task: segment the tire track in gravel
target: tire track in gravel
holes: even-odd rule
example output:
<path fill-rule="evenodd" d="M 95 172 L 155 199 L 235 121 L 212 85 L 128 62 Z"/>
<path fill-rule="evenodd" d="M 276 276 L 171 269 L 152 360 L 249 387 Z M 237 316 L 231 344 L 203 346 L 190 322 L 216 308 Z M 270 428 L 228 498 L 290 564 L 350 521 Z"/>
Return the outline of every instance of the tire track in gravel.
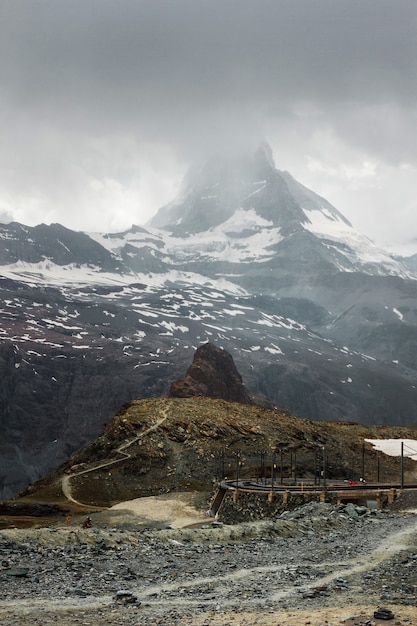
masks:
<path fill-rule="evenodd" d="M 303 565 L 303 562 L 287 564 L 261 566 L 241 569 L 232 573 L 223 572 L 220 576 L 212 576 L 197 578 L 187 581 L 179 581 L 152 586 L 146 589 L 139 588 L 134 591 L 142 602 L 152 598 L 152 605 L 177 605 L 190 606 L 202 604 L 201 594 L 215 594 L 213 601 L 207 603 L 213 605 L 221 604 L 222 608 L 235 608 L 242 604 L 242 596 L 234 598 L 232 589 L 225 595 L 228 585 L 239 584 L 250 593 L 252 585 L 257 585 L 262 580 L 266 580 L 269 587 L 280 585 L 281 589 L 268 593 L 268 600 L 274 602 L 288 598 L 295 593 L 298 597 L 302 589 L 329 586 L 340 578 L 351 578 L 377 568 L 380 564 L 413 545 L 417 546 L 417 518 L 411 527 L 390 534 L 375 548 L 369 552 L 350 559 L 335 561 L 323 561 L 311 568 L 311 574 L 317 573 L 317 577 L 310 579 L 305 585 L 295 586 L 293 582 L 286 582 L 279 578 L 279 574 Z M 192 589 L 197 589 L 201 586 L 201 592 L 196 592 L 196 598 L 182 598 L 176 594 L 172 599 L 165 595 L 183 590 Z M 265 603 L 265 597 L 253 598 L 249 599 L 251 605 Z M 327 572 L 320 577 L 322 571 Z"/>
<path fill-rule="evenodd" d="M 369 547 L 353 558 L 321 561 L 313 565 L 309 564 L 310 578 L 297 585 L 293 580 L 285 580 L 285 573 L 297 574 L 297 568 L 307 566 L 302 552 L 294 554 L 294 559 L 255 567 L 240 567 L 231 571 L 215 572 L 215 557 L 212 563 L 212 573 L 201 576 L 201 567 L 210 567 L 210 561 L 196 570 L 196 577 L 146 586 L 146 580 L 142 579 L 140 583 L 129 584 L 129 589 L 138 599 L 141 612 L 149 617 L 160 615 L 170 609 L 197 612 L 222 609 L 222 611 L 249 610 L 267 611 L 272 606 L 283 600 L 293 607 L 299 608 L 300 593 L 307 589 L 330 584 L 340 577 L 351 579 L 357 575 L 374 569 L 400 552 L 417 547 L 417 519 L 414 515 L 407 527 L 385 533 L 384 539 L 374 546 L 381 534 L 365 528 L 364 533 L 368 532 Z M 71 612 L 82 610 L 89 612 L 100 610 L 113 610 L 115 606 L 114 594 L 98 593 L 85 598 L 23 598 L 1 602 L 0 618 L 24 618 L 36 611 L 45 611 L 45 616 L 57 613 L 70 618 Z M 355 598 L 359 604 L 368 599 L 366 593 Z M 329 602 L 341 603 L 346 596 L 342 594 Z M 242 554 L 241 558 L 246 564 L 249 559 L 247 554 Z M 267 591 L 263 596 L 260 590 Z M 60 621 L 64 624 L 73 622 Z"/>

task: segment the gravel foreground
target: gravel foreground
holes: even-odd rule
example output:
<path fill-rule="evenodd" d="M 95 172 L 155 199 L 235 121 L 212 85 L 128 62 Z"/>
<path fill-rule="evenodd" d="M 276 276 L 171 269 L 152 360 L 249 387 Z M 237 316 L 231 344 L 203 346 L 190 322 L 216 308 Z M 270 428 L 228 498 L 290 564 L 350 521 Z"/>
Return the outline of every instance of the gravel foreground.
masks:
<path fill-rule="evenodd" d="M 93 516 L 93 528 L 84 530 L 78 526 L 4 530 L 0 532 L 0 578 L 2 590 L 0 605 L 0 625 L 5 626 L 93 625 L 164 626 L 317 626 L 375 624 L 417 625 L 417 514 L 413 512 L 368 512 L 362 507 L 310 503 L 275 520 L 225 526 L 217 522 L 181 529 L 160 529 L 136 525 L 129 515 L 113 528 Z M 395 616 L 391 621 L 375 620 L 372 613 L 379 607 L 389 608 Z"/>

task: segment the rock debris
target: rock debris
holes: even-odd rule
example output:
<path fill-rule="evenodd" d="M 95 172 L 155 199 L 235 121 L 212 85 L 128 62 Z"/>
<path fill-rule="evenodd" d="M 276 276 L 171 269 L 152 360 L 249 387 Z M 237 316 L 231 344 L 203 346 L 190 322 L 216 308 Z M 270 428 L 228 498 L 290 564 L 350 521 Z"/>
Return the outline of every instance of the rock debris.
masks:
<path fill-rule="evenodd" d="M 327 607 L 345 607 L 348 621 L 350 606 L 364 605 L 389 608 L 398 616 L 398 606 L 407 609 L 416 605 L 417 517 L 414 513 L 365 512 L 359 508 L 354 514 L 351 507 L 310 503 L 275 520 L 234 525 L 206 524 L 197 528 L 175 529 L 112 528 L 96 527 L 86 530 L 56 526 L 37 530 L 13 529 L 0 531 L 0 578 L 2 589 L 0 621 L 3 626 L 26 624 L 42 626 L 76 624 L 147 626 L 185 626 L 265 624 L 301 626 L 297 621 L 280 621 L 277 616 L 300 610 L 314 612 Z M 412 624 L 417 622 L 409 616 L 390 623 Z"/>

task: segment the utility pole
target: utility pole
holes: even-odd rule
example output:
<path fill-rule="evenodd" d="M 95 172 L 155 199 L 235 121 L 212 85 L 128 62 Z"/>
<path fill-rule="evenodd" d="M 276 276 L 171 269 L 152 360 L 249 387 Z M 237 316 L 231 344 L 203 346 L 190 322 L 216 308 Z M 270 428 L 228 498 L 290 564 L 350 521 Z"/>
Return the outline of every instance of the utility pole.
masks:
<path fill-rule="evenodd" d="M 236 488 L 240 487 L 239 486 L 239 479 L 240 461 L 240 452 L 239 450 L 236 454 Z"/>
<path fill-rule="evenodd" d="M 402 439 L 401 444 L 401 489 L 404 489 L 404 442 Z"/>
<path fill-rule="evenodd" d="M 265 484 L 265 454 L 266 454 L 265 450 L 261 450 L 259 451 L 260 459 L 260 480 L 261 484 Z"/>
<path fill-rule="evenodd" d="M 297 482 L 297 451 L 295 447 L 294 452 L 294 462 L 293 477 L 294 483 L 296 486 Z"/>
<path fill-rule="evenodd" d="M 365 479 L 365 443 L 363 440 L 362 447 L 362 455 L 361 474 L 361 478 L 364 479 Z"/>

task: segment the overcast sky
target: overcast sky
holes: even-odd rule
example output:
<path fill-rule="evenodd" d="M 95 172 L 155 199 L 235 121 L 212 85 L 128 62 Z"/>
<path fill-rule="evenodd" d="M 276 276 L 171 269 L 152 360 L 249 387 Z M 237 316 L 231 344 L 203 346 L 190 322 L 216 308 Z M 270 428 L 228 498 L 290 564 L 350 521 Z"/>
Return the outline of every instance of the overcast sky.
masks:
<path fill-rule="evenodd" d="M 264 139 L 271 143 L 277 168 L 289 171 L 296 179 L 327 198 L 360 230 L 382 244 L 398 247 L 411 241 L 417 253 L 417 1 L 409 0 L 0 0 L 0 219 L 32 224 L 58 222 L 77 230 L 115 231 L 146 222 L 158 208 L 173 199 L 188 165 L 217 151 L 248 149 Z"/>

